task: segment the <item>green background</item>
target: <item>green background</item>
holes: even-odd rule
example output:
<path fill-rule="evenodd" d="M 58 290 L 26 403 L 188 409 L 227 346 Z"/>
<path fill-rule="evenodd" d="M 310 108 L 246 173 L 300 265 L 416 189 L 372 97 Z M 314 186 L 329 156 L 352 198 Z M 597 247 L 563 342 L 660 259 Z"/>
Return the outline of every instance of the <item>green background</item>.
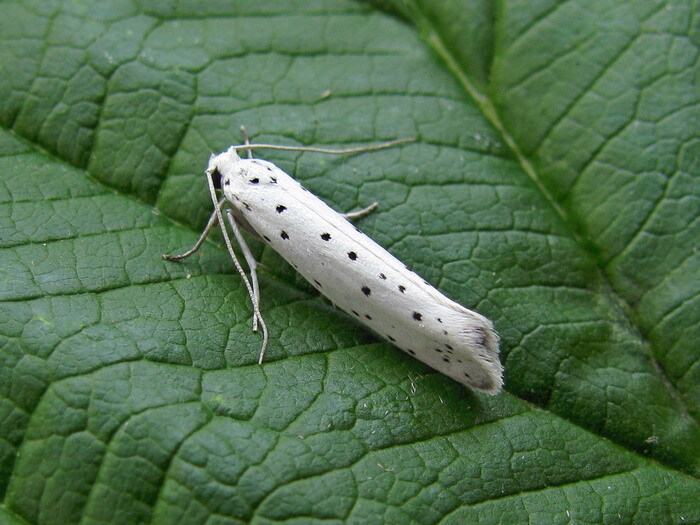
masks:
<path fill-rule="evenodd" d="M 700 191 L 699 3 L 695 1 L 385 1 L 87 1 L 26 0 L 0 3 L 0 520 L 13 523 L 377 523 L 692 523 L 700 521 L 700 343 Z M 415 136 L 415 144 L 348 157 L 281 152 L 263 154 L 341 212 L 380 201 L 380 210 L 358 222 L 362 229 L 449 296 L 491 318 L 500 334 L 507 392 L 495 397 L 476 394 L 394 349 L 329 305 L 277 255 L 253 240 L 255 254 L 267 268 L 261 277 L 262 309 L 272 333 L 267 361 L 256 365 L 260 336 L 250 332 L 251 309 L 247 295 L 216 235 L 198 255 L 178 265 L 160 256 L 192 245 L 211 210 L 202 173 L 210 154 L 239 141 L 243 123 L 257 142 L 340 147 Z"/>

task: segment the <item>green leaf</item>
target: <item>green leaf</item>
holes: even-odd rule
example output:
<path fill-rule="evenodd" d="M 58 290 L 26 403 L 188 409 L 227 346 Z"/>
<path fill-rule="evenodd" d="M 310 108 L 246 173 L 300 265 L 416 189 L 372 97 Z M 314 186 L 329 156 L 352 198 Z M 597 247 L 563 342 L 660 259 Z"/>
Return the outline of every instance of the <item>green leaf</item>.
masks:
<path fill-rule="evenodd" d="M 602 2 L 378 2 L 372 5 L 341 0 L 160 2 L 23 0 L 0 4 L 0 342 L 0 521 L 10 523 L 242 523 L 246 522 L 531 523 L 690 523 L 700 521 L 700 431 L 699 184 L 698 1 Z M 243 123 L 257 142 L 339 146 L 416 136 L 414 144 L 350 157 L 280 152 L 264 154 L 341 212 L 380 201 L 380 210 L 358 222 L 361 228 L 448 295 L 492 318 L 501 336 L 507 392 L 493 398 L 470 391 L 392 348 L 320 298 L 277 254 L 250 240 L 266 269 L 261 278 L 262 308 L 272 335 L 266 363 L 257 365 L 260 336 L 251 332 L 251 307 L 246 292 L 217 238 L 182 264 L 160 258 L 193 245 L 211 210 L 202 174 L 209 155 L 239 141 Z"/>

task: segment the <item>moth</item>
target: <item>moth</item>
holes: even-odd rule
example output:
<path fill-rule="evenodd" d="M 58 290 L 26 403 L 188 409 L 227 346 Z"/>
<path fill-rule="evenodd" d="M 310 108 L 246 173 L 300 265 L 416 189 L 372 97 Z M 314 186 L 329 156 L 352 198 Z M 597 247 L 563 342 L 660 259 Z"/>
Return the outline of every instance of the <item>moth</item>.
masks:
<path fill-rule="evenodd" d="M 163 255 L 168 260 L 180 260 L 196 252 L 214 227 L 220 225 L 228 252 L 247 289 L 253 308 L 253 331 L 262 330 L 263 340 L 258 361 L 262 364 L 268 343 L 268 330 L 260 310 L 260 293 L 257 275 L 258 265 L 241 232 L 245 230 L 276 251 L 310 283 L 334 304 L 400 349 L 445 375 L 474 389 L 496 395 L 502 388 L 502 368 L 499 358 L 499 338 L 488 318 L 451 300 L 349 222 L 376 210 L 377 203 L 357 212 L 344 214 L 337 212 L 273 163 L 252 157 L 252 149 L 271 149 L 342 154 L 353 154 L 395 146 L 415 139 L 402 139 L 367 147 L 333 150 L 319 148 L 251 144 L 243 126 L 244 144 L 232 146 L 218 155 L 211 155 L 205 172 L 214 209 L 207 225 L 193 248 L 180 255 Z M 249 278 L 235 254 L 225 219 L 248 265 Z M 246 149 L 248 158 L 241 158 L 238 153 Z"/>

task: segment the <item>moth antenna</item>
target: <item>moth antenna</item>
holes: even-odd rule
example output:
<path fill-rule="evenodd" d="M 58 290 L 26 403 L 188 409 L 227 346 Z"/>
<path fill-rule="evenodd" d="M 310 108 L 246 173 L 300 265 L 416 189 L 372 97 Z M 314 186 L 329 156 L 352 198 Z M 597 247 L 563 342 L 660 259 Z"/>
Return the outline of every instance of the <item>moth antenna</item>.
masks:
<path fill-rule="evenodd" d="M 350 154 L 380 150 L 411 142 L 415 142 L 417 138 L 403 138 L 368 146 L 362 146 L 350 148 L 338 149 L 301 146 L 288 146 L 268 144 L 253 144 L 233 145 L 229 149 L 240 150 L 265 149 L 284 151 L 291 151 L 312 152 L 328 154 Z"/>

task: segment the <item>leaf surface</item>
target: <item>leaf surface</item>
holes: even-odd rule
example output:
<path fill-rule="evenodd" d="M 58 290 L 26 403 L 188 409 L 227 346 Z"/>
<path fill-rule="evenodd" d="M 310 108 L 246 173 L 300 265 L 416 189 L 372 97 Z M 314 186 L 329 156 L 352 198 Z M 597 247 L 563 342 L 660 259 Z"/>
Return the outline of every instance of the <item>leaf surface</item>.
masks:
<path fill-rule="evenodd" d="M 688 523 L 700 521 L 699 342 L 699 144 L 697 2 L 461 2 L 141 2 L 24 1 L 0 3 L 0 341 L 0 521 L 11 523 L 243 523 L 247 522 L 530 523 L 591 522 Z M 257 142 L 335 147 L 416 136 L 414 144 L 348 157 L 270 151 L 264 155 L 342 212 L 380 201 L 381 208 L 357 225 L 449 296 L 493 319 L 501 337 L 507 391 L 494 398 L 474 393 L 395 350 L 323 300 L 278 255 L 251 240 L 256 255 L 266 268 L 261 277 L 262 309 L 272 332 L 267 361 L 257 366 L 260 337 L 250 331 L 251 303 L 217 236 L 183 264 L 160 258 L 193 245 L 211 210 L 202 173 L 209 155 L 239 141 L 243 123 Z"/>

